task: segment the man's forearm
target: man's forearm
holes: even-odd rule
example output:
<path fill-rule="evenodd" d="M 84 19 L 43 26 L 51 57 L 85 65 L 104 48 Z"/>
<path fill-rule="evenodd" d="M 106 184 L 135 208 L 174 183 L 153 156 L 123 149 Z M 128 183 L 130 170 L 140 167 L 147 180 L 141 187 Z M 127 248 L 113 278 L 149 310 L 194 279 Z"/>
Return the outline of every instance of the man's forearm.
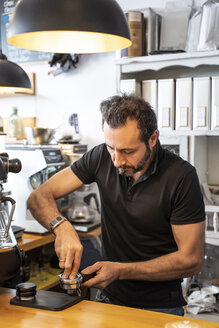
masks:
<path fill-rule="evenodd" d="M 42 189 L 38 188 L 40 189 L 32 193 L 29 197 L 27 201 L 27 206 L 36 220 L 41 224 L 48 229 L 49 229 L 49 223 L 56 217 L 61 215 L 57 207 L 56 202 L 54 198 L 50 193 L 46 192 Z"/>
<path fill-rule="evenodd" d="M 201 260 L 194 259 L 196 258 L 191 255 L 188 259 L 177 251 L 176 252 L 166 255 L 159 257 L 155 259 L 142 262 L 129 263 L 113 262 L 97 262 L 83 270 L 82 273 L 86 274 L 97 273 L 95 277 L 91 279 L 84 283 L 84 286 L 89 287 L 93 287 L 103 289 L 107 287 L 111 283 L 116 280 L 138 280 L 157 281 L 161 281 L 184 278 L 191 276 L 200 271 L 200 266 Z"/>
<path fill-rule="evenodd" d="M 118 263 L 119 277 L 120 280 L 127 279 L 141 280 L 158 281 L 188 277 L 194 275 L 200 271 L 201 265 L 202 260 L 191 256 L 188 258 L 178 252 L 178 251 L 173 253 L 162 256 L 155 259 L 143 262 L 127 263 Z"/>

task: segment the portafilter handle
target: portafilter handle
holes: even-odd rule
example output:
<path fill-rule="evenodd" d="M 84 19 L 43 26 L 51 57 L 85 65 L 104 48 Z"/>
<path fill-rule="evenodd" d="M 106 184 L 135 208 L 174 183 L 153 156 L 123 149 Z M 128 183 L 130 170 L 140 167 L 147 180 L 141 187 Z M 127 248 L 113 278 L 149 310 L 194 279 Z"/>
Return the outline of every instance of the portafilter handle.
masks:
<path fill-rule="evenodd" d="M 4 238 L 7 238 L 8 236 L 9 231 L 11 224 L 15 208 L 16 201 L 10 197 L 3 197 L 1 198 L 0 199 L 0 203 L 4 203 L 9 201 L 12 205 L 11 211 L 10 212 L 8 221 L 6 227 L 4 235 Z"/>
<path fill-rule="evenodd" d="M 84 274 L 80 273 L 82 277 L 82 279 L 81 283 L 83 283 L 91 279 L 92 277 L 93 279 L 96 275 L 96 272 L 95 272 L 91 274 Z"/>

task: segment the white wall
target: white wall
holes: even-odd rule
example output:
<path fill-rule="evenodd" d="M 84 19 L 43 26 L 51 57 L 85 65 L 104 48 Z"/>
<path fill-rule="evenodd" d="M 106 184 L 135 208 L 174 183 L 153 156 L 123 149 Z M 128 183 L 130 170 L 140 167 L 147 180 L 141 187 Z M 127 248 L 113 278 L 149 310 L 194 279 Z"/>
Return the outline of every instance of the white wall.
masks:
<path fill-rule="evenodd" d="M 82 55 L 76 69 L 55 77 L 47 74 L 50 70 L 49 64 L 27 65 L 22 67 L 28 72 L 34 72 L 36 75 L 36 96 L 23 96 L 7 98 L 0 98 L 0 115 L 6 117 L 10 115 L 12 111 L 12 106 L 17 106 L 19 110 L 20 115 L 24 117 L 33 116 L 37 116 L 37 125 L 40 127 L 56 127 L 62 122 L 67 120 L 71 113 L 78 113 L 80 133 L 82 138 L 82 142 L 88 144 L 89 148 L 103 141 L 101 125 L 101 119 L 99 111 L 99 105 L 102 100 L 116 93 L 116 74 L 114 62 L 115 58 L 115 52 L 104 54 Z M 157 8 L 164 8 L 166 0 L 117 0 L 124 11 L 127 10 L 150 7 Z M 198 3 L 203 2 L 199 0 L 194 2 Z"/>
<path fill-rule="evenodd" d="M 115 76 L 114 53 L 103 54 L 81 55 L 77 68 L 57 76 L 47 75 L 51 69 L 48 64 L 28 65 L 23 66 L 26 72 L 35 72 L 36 76 L 36 96 L 24 96 L 0 98 L 0 115 L 5 117 L 10 115 L 12 106 L 17 106 L 19 110 L 19 114 L 24 117 L 33 116 L 37 116 L 37 125 L 41 127 L 56 127 L 63 122 L 67 122 L 69 116 L 73 113 L 78 113 L 79 123 L 79 127 L 82 138 L 82 142 L 88 143 L 89 148 L 103 140 L 101 125 L 101 119 L 99 111 L 99 105 L 101 101 L 115 93 Z"/>

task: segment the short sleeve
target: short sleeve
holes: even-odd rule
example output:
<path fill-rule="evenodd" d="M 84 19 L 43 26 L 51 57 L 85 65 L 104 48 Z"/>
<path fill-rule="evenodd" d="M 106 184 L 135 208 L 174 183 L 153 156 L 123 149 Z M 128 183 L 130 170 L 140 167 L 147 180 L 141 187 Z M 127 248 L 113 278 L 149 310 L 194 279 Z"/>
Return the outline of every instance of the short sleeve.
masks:
<path fill-rule="evenodd" d="M 93 182 L 96 182 L 96 173 L 100 164 L 100 161 L 102 145 L 95 147 L 86 153 L 79 159 L 71 164 L 71 168 L 72 170 L 79 179 L 85 184 L 89 184 Z"/>
<path fill-rule="evenodd" d="M 176 225 L 181 225 L 195 223 L 200 222 L 205 220 L 205 211 L 203 199 L 198 178 L 196 171 L 194 167 L 190 167 L 190 169 L 186 174 L 185 172 L 177 187 L 174 197 L 172 212 L 170 220 L 170 223 Z"/>

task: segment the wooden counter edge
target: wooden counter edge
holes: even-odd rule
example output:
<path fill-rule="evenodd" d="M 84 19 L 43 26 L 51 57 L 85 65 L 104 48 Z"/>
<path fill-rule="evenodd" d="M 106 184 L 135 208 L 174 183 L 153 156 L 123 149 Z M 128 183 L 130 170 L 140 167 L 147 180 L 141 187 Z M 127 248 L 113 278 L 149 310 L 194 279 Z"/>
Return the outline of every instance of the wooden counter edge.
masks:
<path fill-rule="evenodd" d="M 55 237 L 52 233 L 48 232 L 47 234 L 41 235 L 30 233 L 24 233 L 22 237 L 18 241 L 18 243 L 19 247 L 25 251 L 28 251 L 35 248 L 48 244 L 54 241 Z M 100 227 L 88 232 L 78 232 L 79 237 L 82 238 L 96 238 L 100 236 L 101 234 L 101 228 Z"/>
<path fill-rule="evenodd" d="M 218 328 L 219 324 L 213 322 L 176 316 L 157 312 L 107 304 L 84 300 L 62 311 L 52 311 L 16 306 L 8 304 L 10 300 L 15 294 L 15 290 L 0 287 L 0 311 L 2 320 L 9 320 L 14 323 L 15 328 L 20 328 L 23 322 L 31 317 L 32 327 L 48 327 L 48 321 L 52 325 L 58 322 L 60 323 L 59 327 L 70 327 L 74 326 L 75 328 L 84 327 L 96 327 L 94 328 L 111 327 L 119 328 L 124 325 L 128 328 L 135 326 L 141 328 L 147 327 L 154 328 L 164 328 L 166 323 L 181 321 L 188 321 L 198 324 L 202 328 Z M 36 318 L 37 322 L 32 319 Z"/>

